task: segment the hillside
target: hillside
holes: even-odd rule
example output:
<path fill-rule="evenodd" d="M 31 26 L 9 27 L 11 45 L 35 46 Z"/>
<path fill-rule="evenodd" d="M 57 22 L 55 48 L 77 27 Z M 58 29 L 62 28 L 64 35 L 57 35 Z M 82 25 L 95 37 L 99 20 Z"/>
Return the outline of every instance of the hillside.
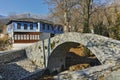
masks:
<path fill-rule="evenodd" d="M 0 19 L 6 18 L 6 16 L 0 15 Z"/>

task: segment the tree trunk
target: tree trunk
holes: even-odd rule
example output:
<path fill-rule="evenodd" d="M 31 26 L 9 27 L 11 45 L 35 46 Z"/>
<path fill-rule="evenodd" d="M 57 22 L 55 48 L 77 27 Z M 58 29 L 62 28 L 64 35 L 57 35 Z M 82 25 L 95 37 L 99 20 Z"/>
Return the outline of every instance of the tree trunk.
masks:
<path fill-rule="evenodd" d="M 86 0 L 86 8 L 84 14 L 85 12 L 83 25 L 84 26 L 83 31 L 85 33 L 90 33 L 91 32 L 89 24 L 90 18 L 90 13 L 92 0 Z M 85 7 L 85 6 L 84 5 L 84 7 Z"/>
<path fill-rule="evenodd" d="M 64 0 L 64 5 L 65 11 L 64 9 L 64 14 L 65 26 L 65 32 L 70 32 L 69 24 L 69 20 L 68 13 L 69 13 L 67 5 L 67 0 Z"/>

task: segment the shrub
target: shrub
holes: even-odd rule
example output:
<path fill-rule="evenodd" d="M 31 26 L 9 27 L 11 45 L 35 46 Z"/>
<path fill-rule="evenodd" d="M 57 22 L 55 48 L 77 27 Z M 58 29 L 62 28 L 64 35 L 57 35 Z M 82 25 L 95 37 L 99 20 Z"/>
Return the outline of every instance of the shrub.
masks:
<path fill-rule="evenodd" d="M 4 35 L 6 36 L 0 38 L 0 48 L 1 52 L 2 50 L 6 50 L 12 47 L 12 40 L 8 35 Z"/>

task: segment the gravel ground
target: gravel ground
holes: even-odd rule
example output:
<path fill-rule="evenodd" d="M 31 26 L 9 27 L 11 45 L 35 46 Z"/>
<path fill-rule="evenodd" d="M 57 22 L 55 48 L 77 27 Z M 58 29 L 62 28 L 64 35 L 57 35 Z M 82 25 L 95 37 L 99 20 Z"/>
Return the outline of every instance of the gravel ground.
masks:
<path fill-rule="evenodd" d="M 22 58 L 18 58 L 13 61 L 9 63 L 0 64 L 0 80 L 19 80 L 23 78 L 27 77 L 33 73 L 36 73 L 34 72 L 38 71 L 42 69 L 36 65 L 35 64 L 35 63 L 26 57 L 24 56 L 20 57 Z M 35 43 L 31 43 L 29 44 L 13 44 L 13 47 L 11 51 L 14 51 L 24 49 L 24 48 L 29 46 Z M 0 51 L 0 56 L 3 56 L 1 55 L 10 51 Z"/>
<path fill-rule="evenodd" d="M 32 62 L 28 59 L 22 59 L 24 60 L 20 60 L 16 62 L 13 62 L 5 64 L 0 64 L 0 80 L 19 80 L 23 77 L 27 76 L 34 72 L 38 69 L 41 69 Z"/>

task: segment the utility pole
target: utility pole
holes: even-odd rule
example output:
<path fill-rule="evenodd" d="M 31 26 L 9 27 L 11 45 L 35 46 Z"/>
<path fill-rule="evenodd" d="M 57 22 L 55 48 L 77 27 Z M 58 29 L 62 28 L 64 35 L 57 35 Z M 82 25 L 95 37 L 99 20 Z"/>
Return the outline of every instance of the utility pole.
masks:
<path fill-rule="evenodd" d="M 48 64 L 49 56 L 50 56 L 51 44 L 51 33 L 49 33 L 48 42 L 48 52 L 46 65 Z"/>
<path fill-rule="evenodd" d="M 48 59 L 50 55 L 50 51 L 51 47 L 50 49 L 51 43 L 51 38 L 49 33 L 48 44 Z"/>
<path fill-rule="evenodd" d="M 44 62 L 44 66 L 46 69 L 46 58 L 45 51 L 44 40 L 42 40 L 42 42 L 43 52 Z"/>
<path fill-rule="evenodd" d="M 44 65 L 45 69 L 47 67 L 48 61 L 50 55 L 51 45 L 51 35 L 50 34 L 52 33 L 47 33 L 47 37 L 42 38 L 42 45 L 43 53 Z M 45 52 L 45 41 L 43 40 L 47 39 L 48 40 L 47 51 L 48 53 Z M 44 36 L 43 34 L 42 36 Z"/>

